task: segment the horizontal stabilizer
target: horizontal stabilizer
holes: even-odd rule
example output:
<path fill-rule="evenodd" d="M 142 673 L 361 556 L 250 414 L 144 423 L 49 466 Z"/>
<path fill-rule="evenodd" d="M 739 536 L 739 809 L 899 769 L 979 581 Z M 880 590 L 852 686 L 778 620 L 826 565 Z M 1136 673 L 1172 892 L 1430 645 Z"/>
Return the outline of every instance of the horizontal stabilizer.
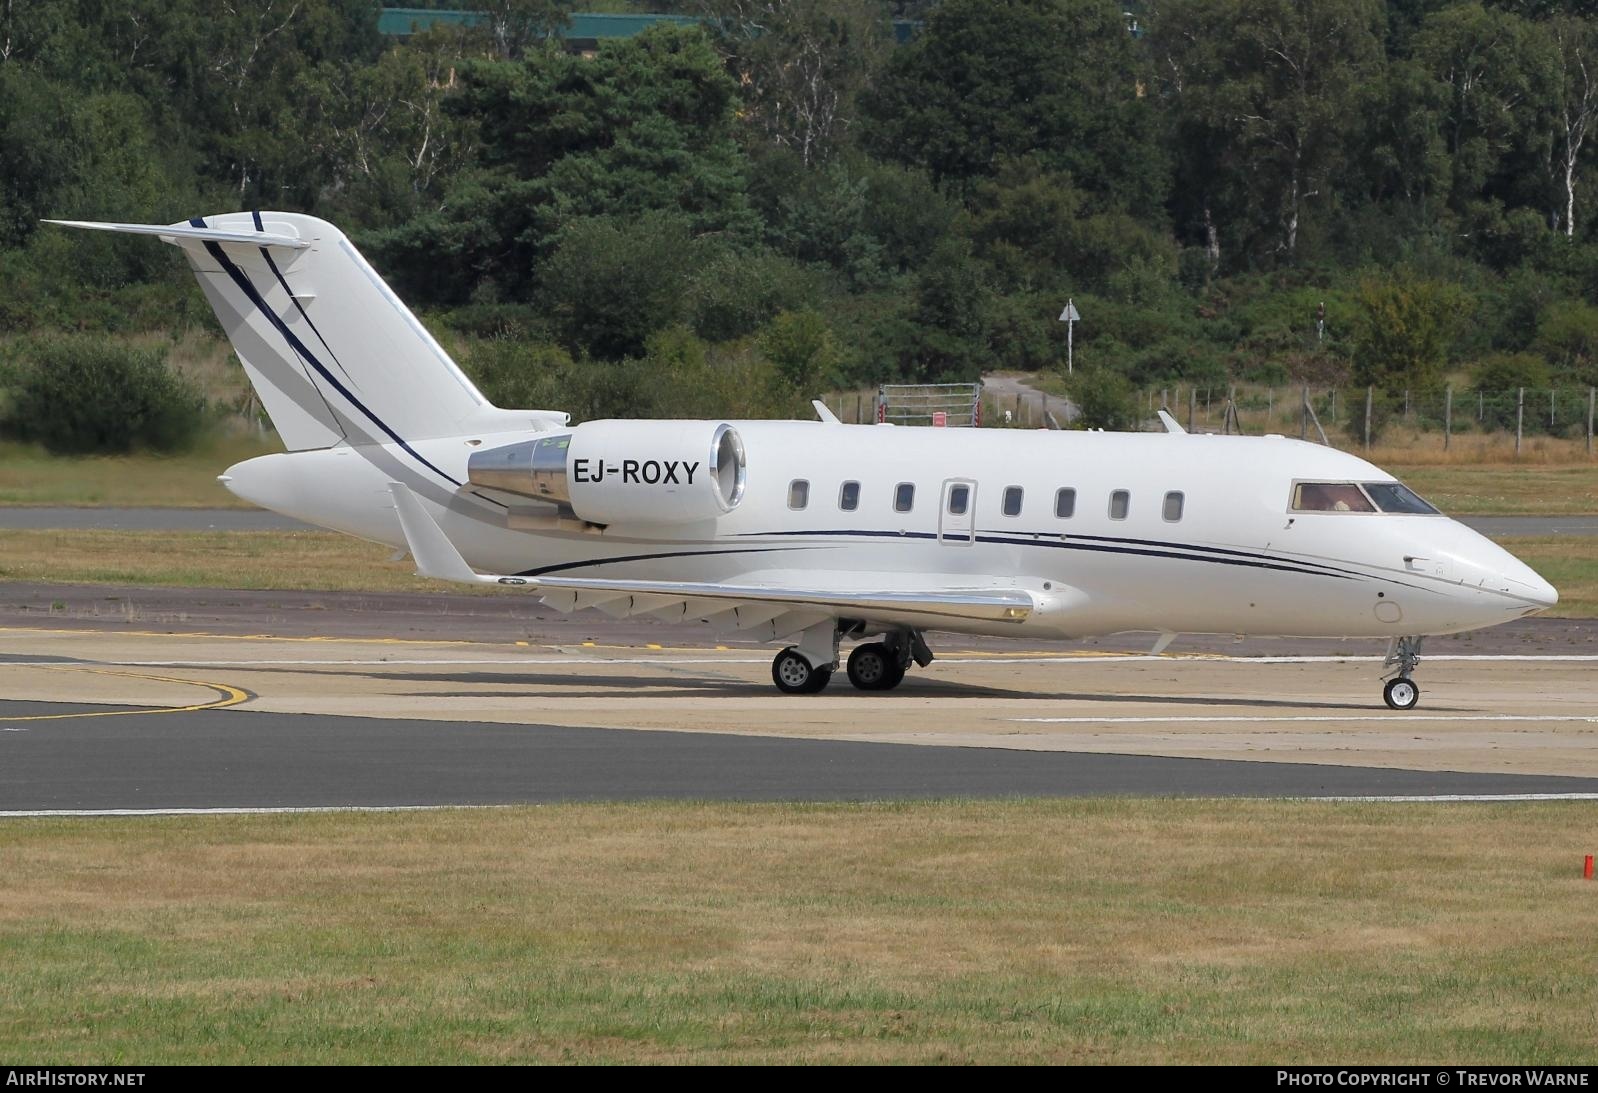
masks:
<path fill-rule="evenodd" d="M 42 222 L 67 227 L 129 234 L 158 236 L 168 243 L 180 239 L 191 239 L 215 242 L 241 243 L 255 246 L 289 248 L 297 250 L 309 247 L 310 241 L 291 236 L 184 225 L 159 225 L 58 220 L 46 220 Z"/>

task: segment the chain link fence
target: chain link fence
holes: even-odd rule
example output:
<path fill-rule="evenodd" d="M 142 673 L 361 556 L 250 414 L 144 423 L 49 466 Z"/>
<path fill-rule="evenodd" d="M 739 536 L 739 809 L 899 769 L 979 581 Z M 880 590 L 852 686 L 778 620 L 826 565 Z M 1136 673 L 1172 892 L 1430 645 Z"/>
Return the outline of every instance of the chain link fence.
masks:
<path fill-rule="evenodd" d="M 1400 431 L 1412 440 L 1434 440 L 1439 449 L 1448 450 L 1459 437 L 1495 434 L 1518 452 L 1531 437 L 1548 437 L 1579 444 L 1589 456 L 1593 451 L 1594 410 L 1598 395 L 1592 387 L 1522 388 L 1489 392 L 1448 387 L 1422 392 L 1385 392 L 1372 388 L 1234 386 L 1225 387 L 1168 387 L 1141 391 L 1142 408 L 1153 429 L 1156 410 L 1165 409 L 1190 431 L 1252 434 L 1279 433 L 1356 448 L 1376 447 Z"/>

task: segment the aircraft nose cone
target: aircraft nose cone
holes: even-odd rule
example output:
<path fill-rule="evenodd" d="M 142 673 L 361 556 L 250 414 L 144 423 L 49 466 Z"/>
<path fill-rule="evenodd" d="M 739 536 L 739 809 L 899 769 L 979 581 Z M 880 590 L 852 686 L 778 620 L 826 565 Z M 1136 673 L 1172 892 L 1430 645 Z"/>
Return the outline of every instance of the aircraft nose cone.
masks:
<path fill-rule="evenodd" d="M 1502 594 L 1524 603 L 1526 614 L 1554 607 L 1559 599 L 1557 590 L 1537 572 L 1499 545 L 1468 529 L 1462 538 L 1460 556 L 1463 583 Z"/>
<path fill-rule="evenodd" d="M 1527 572 L 1533 580 L 1529 582 L 1515 582 L 1523 585 L 1523 591 L 1518 593 L 1541 609 L 1546 609 L 1557 605 L 1559 598 L 1557 590 L 1548 582 L 1527 567 Z"/>

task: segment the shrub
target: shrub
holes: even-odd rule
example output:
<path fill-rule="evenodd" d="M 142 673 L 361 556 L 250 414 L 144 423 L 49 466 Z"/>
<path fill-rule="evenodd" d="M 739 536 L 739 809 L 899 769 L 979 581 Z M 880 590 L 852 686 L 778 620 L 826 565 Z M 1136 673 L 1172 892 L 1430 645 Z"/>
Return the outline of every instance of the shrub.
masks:
<path fill-rule="evenodd" d="M 1112 430 L 1130 430 L 1137 427 L 1139 416 L 1134 393 L 1130 384 L 1121 373 L 1103 367 L 1079 370 L 1069 383 L 1069 393 L 1079 410 L 1078 422 L 1082 427 Z"/>
<path fill-rule="evenodd" d="M 168 367 L 163 350 L 137 349 L 78 336 L 20 345 L 5 424 L 8 433 L 19 440 L 36 441 L 55 453 L 125 453 L 138 448 L 170 453 L 190 447 L 204 424 L 205 399 L 192 383 Z"/>

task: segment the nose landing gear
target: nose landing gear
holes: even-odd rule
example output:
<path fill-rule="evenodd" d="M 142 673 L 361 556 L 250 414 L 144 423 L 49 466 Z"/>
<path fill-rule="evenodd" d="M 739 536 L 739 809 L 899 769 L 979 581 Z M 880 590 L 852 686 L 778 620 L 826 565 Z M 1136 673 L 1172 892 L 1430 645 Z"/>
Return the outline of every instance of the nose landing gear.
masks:
<path fill-rule="evenodd" d="M 1384 701 L 1389 708 L 1396 710 L 1409 710 L 1417 705 L 1421 693 L 1411 677 L 1420 660 L 1421 637 L 1392 638 L 1384 663 L 1384 675 L 1391 675 L 1383 690 Z"/>

